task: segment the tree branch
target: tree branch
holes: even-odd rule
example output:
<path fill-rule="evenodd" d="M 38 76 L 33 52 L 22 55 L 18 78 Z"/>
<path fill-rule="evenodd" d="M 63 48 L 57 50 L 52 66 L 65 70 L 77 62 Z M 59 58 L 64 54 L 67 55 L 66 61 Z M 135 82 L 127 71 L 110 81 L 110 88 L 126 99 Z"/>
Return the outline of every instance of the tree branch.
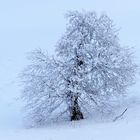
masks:
<path fill-rule="evenodd" d="M 116 121 L 124 115 L 127 110 L 127 107 L 122 113 L 114 118 L 113 121 L 114 123 Z"/>

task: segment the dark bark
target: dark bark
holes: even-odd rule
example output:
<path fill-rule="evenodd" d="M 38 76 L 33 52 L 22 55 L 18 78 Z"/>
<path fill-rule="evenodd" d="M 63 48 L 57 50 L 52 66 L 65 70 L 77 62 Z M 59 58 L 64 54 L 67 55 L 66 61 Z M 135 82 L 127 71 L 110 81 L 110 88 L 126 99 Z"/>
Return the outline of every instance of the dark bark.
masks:
<path fill-rule="evenodd" d="M 83 114 L 80 109 L 78 102 L 78 98 L 77 97 L 74 101 L 73 106 L 71 108 L 71 121 L 79 120 L 84 119 Z"/>
<path fill-rule="evenodd" d="M 78 103 L 78 92 L 77 95 L 73 96 L 72 94 L 71 98 L 71 102 L 70 113 L 71 121 L 79 120 L 84 119 L 83 113 L 81 111 L 80 107 Z M 76 57 L 76 61 L 74 71 L 74 73 L 72 74 L 77 75 L 78 75 L 78 70 L 79 72 L 80 68 L 84 63 L 80 58 L 77 53 L 77 49 L 75 49 Z M 72 81 L 68 80 L 68 87 L 70 83 L 71 85 L 72 83 L 73 88 L 78 85 L 78 81 L 74 81 L 76 80 Z"/>

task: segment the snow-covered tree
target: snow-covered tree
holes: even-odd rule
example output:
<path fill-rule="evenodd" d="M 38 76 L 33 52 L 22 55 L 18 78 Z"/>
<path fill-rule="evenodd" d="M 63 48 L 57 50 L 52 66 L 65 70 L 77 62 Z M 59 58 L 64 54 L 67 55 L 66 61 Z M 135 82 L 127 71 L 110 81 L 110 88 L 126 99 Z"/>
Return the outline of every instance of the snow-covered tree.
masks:
<path fill-rule="evenodd" d="M 70 12 L 66 15 L 68 19 L 68 24 L 66 30 L 64 34 L 58 42 L 56 46 L 56 52 L 57 56 L 54 58 L 50 58 L 44 53 L 40 50 L 33 52 L 31 56 L 33 62 L 24 71 L 22 76 L 24 83 L 23 97 L 27 102 L 27 107 L 31 117 L 37 123 L 41 124 L 46 122 L 47 120 L 66 117 L 72 120 L 79 120 L 85 118 L 86 112 L 90 112 L 94 108 L 105 106 L 112 100 L 114 100 L 125 94 L 128 87 L 134 83 L 134 80 L 136 67 L 132 60 L 132 52 L 126 47 L 122 47 L 119 42 L 117 30 L 114 27 L 112 20 L 105 14 L 98 17 L 95 12 L 83 12 L 73 11 L 75 12 Z"/>

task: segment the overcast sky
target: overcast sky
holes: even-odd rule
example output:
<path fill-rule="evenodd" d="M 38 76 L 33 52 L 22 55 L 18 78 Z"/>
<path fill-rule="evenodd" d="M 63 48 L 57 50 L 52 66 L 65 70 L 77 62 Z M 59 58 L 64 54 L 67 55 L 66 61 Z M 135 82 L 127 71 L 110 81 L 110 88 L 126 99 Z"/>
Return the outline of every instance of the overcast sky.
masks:
<path fill-rule="evenodd" d="M 140 4 L 139 0 L 78 0 L 0 0 L 0 68 L 0 110 L 2 115 L 0 115 L 2 117 L 9 117 L 10 111 L 14 112 L 15 108 L 13 104 L 13 108 L 5 109 L 15 101 L 11 100 L 20 93 L 20 88 L 17 84 L 17 76 L 21 71 L 26 64 L 26 53 L 36 48 L 40 48 L 45 49 L 51 54 L 53 53 L 54 47 L 57 41 L 65 30 L 66 19 L 64 19 L 64 15 L 67 11 L 71 10 L 75 10 L 96 11 L 99 15 L 104 12 L 113 20 L 116 27 L 121 29 L 120 32 L 120 38 L 122 45 L 127 45 L 136 47 L 136 54 L 137 58 L 140 53 Z M 14 114 L 10 116 L 14 118 Z"/>

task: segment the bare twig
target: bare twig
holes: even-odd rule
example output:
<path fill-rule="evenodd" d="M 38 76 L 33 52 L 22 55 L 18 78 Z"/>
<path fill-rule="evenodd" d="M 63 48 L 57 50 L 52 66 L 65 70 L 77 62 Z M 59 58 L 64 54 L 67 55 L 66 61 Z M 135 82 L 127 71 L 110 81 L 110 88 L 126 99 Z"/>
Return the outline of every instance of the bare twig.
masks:
<path fill-rule="evenodd" d="M 120 115 L 116 116 L 114 120 L 112 121 L 115 122 L 116 121 L 124 115 L 127 110 L 127 107 Z"/>

